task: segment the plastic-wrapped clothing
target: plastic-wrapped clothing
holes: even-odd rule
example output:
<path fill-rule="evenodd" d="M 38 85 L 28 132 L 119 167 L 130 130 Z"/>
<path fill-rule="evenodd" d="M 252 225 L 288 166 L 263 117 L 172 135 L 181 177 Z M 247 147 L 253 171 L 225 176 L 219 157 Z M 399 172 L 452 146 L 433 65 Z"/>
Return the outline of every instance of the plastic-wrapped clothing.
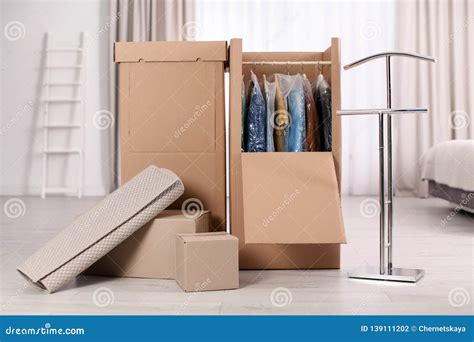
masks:
<path fill-rule="evenodd" d="M 241 125 L 241 150 L 245 152 L 245 134 L 244 134 L 246 122 L 246 97 L 245 90 L 244 75 L 242 75 L 241 90 L 241 104 L 242 108 L 241 119 L 242 120 Z"/>
<path fill-rule="evenodd" d="M 298 73 L 297 75 L 278 75 L 283 96 L 286 95 L 286 99 L 289 115 L 289 124 L 287 130 L 288 131 L 286 147 L 286 151 L 291 152 L 304 152 L 306 140 L 305 98 L 303 86 L 303 77 Z"/>
<path fill-rule="evenodd" d="M 332 151 L 332 114 L 331 110 L 332 106 L 331 93 L 331 89 L 328 83 L 324 78 L 324 77 L 321 73 L 318 77 L 317 86 L 315 90 L 315 96 L 316 100 L 317 112 L 319 116 L 320 138 L 320 151 Z"/>
<path fill-rule="evenodd" d="M 296 75 L 300 79 L 294 85 L 288 96 L 288 105 L 291 118 L 291 123 L 289 127 L 288 144 L 288 152 L 304 152 L 305 150 L 306 139 L 305 98 L 302 79 L 300 75 Z"/>
<path fill-rule="evenodd" d="M 255 74 L 251 71 L 251 82 L 250 101 L 246 113 L 245 151 L 250 152 L 266 152 L 266 116 L 265 101 L 259 85 L 258 80 Z"/>
<path fill-rule="evenodd" d="M 267 127 L 266 141 L 267 149 L 266 147 L 267 152 L 274 152 L 275 148 L 273 138 L 274 131 L 273 133 L 274 121 L 275 103 L 276 83 L 267 81 L 264 74 L 264 92 L 266 103 Z"/>
<path fill-rule="evenodd" d="M 311 84 L 309 80 L 305 77 L 303 77 L 303 85 L 305 97 L 306 121 L 306 151 L 319 151 L 320 139 L 317 111 L 316 113 L 316 106 L 313 95 Z"/>
<path fill-rule="evenodd" d="M 287 129 L 289 122 L 289 115 L 286 106 L 285 98 L 282 92 L 280 84 L 279 75 L 275 75 L 275 111 L 272 115 L 272 119 L 274 128 L 273 130 L 274 146 L 276 152 L 284 152 L 287 150 L 286 147 Z"/>

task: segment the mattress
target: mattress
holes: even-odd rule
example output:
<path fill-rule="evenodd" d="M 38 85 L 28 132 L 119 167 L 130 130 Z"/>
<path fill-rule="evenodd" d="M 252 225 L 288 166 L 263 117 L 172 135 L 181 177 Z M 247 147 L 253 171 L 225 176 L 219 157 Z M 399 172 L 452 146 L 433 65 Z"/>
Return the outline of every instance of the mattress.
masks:
<path fill-rule="evenodd" d="M 474 166 L 474 140 L 452 140 L 437 144 L 430 149 L 423 157 L 421 163 L 421 171 L 422 179 L 435 182 L 435 183 L 445 185 L 451 188 L 459 189 L 470 192 L 474 192 L 474 178 L 473 174 Z"/>
<path fill-rule="evenodd" d="M 184 191 L 184 187 L 178 176 L 171 171 L 154 166 L 150 166 L 105 198 L 94 207 L 79 217 L 19 266 L 18 271 L 36 285 L 49 292 L 54 292 L 77 276 L 157 215 L 182 195 Z"/>
<path fill-rule="evenodd" d="M 456 205 L 456 208 L 473 213 L 474 213 L 474 191 L 468 191 L 460 189 L 454 188 L 448 186 L 443 184 L 439 184 L 433 181 L 429 181 L 429 195 L 435 197 L 440 198 L 448 201 Z"/>

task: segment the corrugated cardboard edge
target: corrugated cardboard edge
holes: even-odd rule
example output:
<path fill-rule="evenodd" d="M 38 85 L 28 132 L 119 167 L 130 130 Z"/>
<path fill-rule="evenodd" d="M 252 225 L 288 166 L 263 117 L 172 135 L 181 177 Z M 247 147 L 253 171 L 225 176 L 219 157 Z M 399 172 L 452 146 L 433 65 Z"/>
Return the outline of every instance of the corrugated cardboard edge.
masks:
<path fill-rule="evenodd" d="M 186 255 L 186 250 L 184 247 L 184 243 L 182 239 L 180 238 L 179 234 L 176 235 L 175 244 L 176 244 L 175 249 L 175 280 L 181 288 L 185 291 L 185 284 L 182 282 L 186 283 L 185 278 L 186 273 L 184 265 L 181 264 L 182 260 L 186 260 L 187 256 Z"/>
<path fill-rule="evenodd" d="M 197 213 L 196 217 L 194 214 L 184 215 L 178 215 L 182 217 L 179 219 L 186 219 L 184 220 L 194 221 L 200 219 L 205 216 L 210 214 L 212 212 L 209 210 L 201 210 Z M 182 213 L 183 213 L 183 211 L 178 209 L 166 209 L 156 217 L 152 220 L 174 220 L 177 218 L 169 216 L 161 217 L 159 216 L 163 214 L 163 213 L 172 212 L 176 212 L 177 214 Z"/>
<path fill-rule="evenodd" d="M 203 237 L 223 236 L 227 236 L 232 239 L 236 239 L 238 238 L 226 232 L 220 231 L 218 232 L 212 232 L 198 233 L 178 234 L 177 233 L 178 238 L 182 239 L 185 243 L 186 242 L 188 237 L 196 237 L 200 238 Z"/>
<path fill-rule="evenodd" d="M 227 61 L 227 41 L 160 41 L 158 42 L 114 42 L 114 61 L 118 63 L 125 62 L 137 62 L 141 61 L 146 62 L 183 62 L 190 61 L 194 62 L 199 60 L 206 61 Z"/>

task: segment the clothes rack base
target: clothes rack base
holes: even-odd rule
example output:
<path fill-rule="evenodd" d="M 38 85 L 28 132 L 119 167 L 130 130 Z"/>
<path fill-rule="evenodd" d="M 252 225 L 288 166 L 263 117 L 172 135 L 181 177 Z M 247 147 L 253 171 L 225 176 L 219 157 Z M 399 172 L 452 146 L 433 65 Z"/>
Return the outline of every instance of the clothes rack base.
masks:
<path fill-rule="evenodd" d="M 381 274 L 378 267 L 372 266 L 365 266 L 348 273 L 348 277 L 353 278 L 365 279 L 382 280 L 390 281 L 409 282 L 416 282 L 424 276 L 424 270 L 420 269 L 398 268 L 392 268 L 385 273 Z"/>

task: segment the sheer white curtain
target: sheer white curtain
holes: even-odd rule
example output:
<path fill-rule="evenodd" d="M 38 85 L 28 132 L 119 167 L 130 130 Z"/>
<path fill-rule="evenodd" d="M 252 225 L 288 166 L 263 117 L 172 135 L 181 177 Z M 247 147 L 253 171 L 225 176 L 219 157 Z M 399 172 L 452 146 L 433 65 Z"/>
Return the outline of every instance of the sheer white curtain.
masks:
<path fill-rule="evenodd" d="M 342 37 L 342 60 L 344 64 L 373 53 L 394 49 L 394 31 L 395 1 L 386 1 L 382 2 L 370 1 L 236 1 L 229 2 L 197 0 L 195 4 L 195 31 L 197 40 L 228 40 L 232 38 L 243 38 L 243 47 L 245 51 L 323 51 L 329 46 L 331 37 Z M 343 118 L 343 192 L 347 194 L 375 194 L 378 190 L 377 184 L 378 170 L 377 119 L 371 117 Z M 367 108 L 385 106 L 385 72 L 383 63 L 376 62 L 350 71 L 342 71 L 342 107 L 347 108 Z"/>
<path fill-rule="evenodd" d="M 411 106 L 430 107 L 429 115 L 400 117 L 396 120 L 398 149 L 395 157 L 397 164 L 395 175 L 400 192 L 414 193 L 420 196 L 427 196 L 427 184 L 421 181 L 419 163 L 422 156 L 430 147 L 439 142 L 454 139 L 474 139 L 474 68 L 472 64 L 474 59 L 474 0 L 423 0 L 417 1 L 401 1 L 397 3 L 397 18 L 396 25 L 397 41 L 397 49 L 436 56 L 438 62 L 434 65 L 421 62 L 401 61 L 393 65 L 399 71 L 395 80 L 394 106 Z M 464 162 L 457 160 L 457 164 Z"/>

